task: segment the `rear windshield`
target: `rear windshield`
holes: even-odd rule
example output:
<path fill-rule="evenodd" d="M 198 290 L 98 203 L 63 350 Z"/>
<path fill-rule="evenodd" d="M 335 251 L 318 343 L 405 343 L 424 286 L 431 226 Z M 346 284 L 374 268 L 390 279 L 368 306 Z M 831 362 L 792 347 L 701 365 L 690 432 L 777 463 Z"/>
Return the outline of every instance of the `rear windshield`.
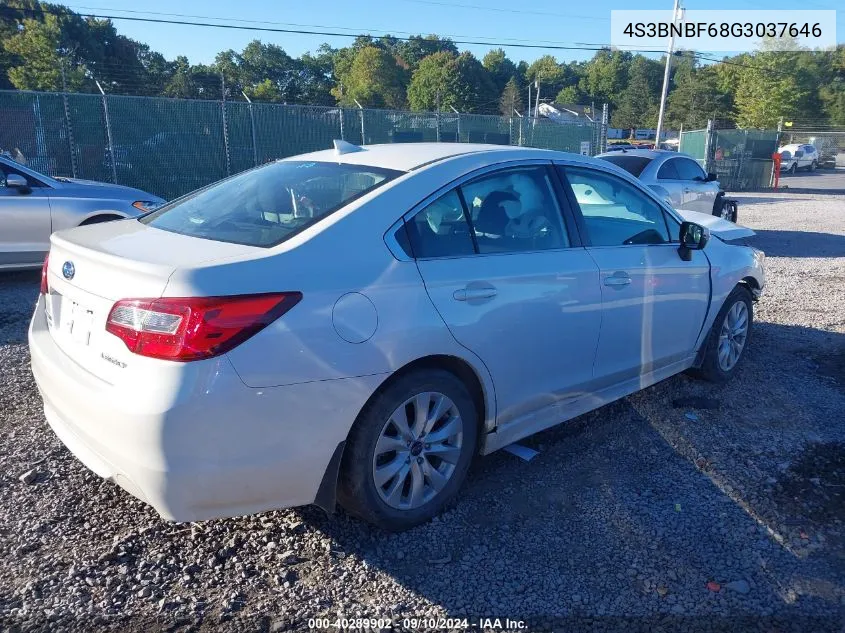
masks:
<path fill-rule="evenodd" d="M 175 201 L 139 219 L 142 223 L 164 230 L 200 238 L 263 247 L 274 246 L 404 172 L 364 166 L 321 162 L 281 161 L 252 170 L 214 184 Z"/>
<path fill-rule="evenodd" d="M 635 177 L 639 176 L 651 160 L 651 159 L 639 156 L 633 156 L 622 154 L 619 155 L 603 156 L 601 158 L 620 167 Z"/>

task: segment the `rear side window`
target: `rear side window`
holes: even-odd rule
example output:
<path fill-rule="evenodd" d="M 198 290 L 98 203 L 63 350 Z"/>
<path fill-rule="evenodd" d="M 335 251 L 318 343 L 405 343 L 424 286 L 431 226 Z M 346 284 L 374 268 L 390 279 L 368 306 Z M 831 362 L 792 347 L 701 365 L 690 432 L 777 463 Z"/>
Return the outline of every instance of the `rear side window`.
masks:
<path fill-rule="evenodd" d="M 462 203 L 456 190 L 452 190 L 427 206 L 416 214 L 406 225 L 408 236 L 414 256 L 418 258 L 453 257 L 474 254 L 474 247 L 468 223 L 465 216 Z"/>
<path fill-rule="evenodd" d="M 263 247 L 274 246 L 403 173 L 399 171 L 363 166 L 333 163 L 294 161 L 282 161 L 246 172 L 197 191 L 139 219 L 142 223 L 164 230 L 200 238 Z"/>
<path fill-rule="evenodd" d="M 635 177 L 639 177 L 642 172 L 651 161 L 651 159 L 639 156 L 633 156 L 622 154 L 610 156 L 602 156 L 601 159 L 616 165 L 628 172 Z"/>
<path fill-rule="evenodd" d="M 677 159 L 672 159 L 665 162 L 658 171 L 657 178 L 660 180 L 677 180 L 681 179 L 678 171 L 676 167 Z"/>
<path fill-rule="evenodd" d="M 515 253 L 567 248 L 570 243 L 547 168 L 534 166 L 509 169 L 487 174 L 458 187 L 429 204 L 405 224 L 412 255 L 418 258 L 455 257 L 477 254 Z M 403 240 L 401 236 L 396 238 L 402 246 Z"/>
<path fill-rule="evenodd" d="M 706 175 L 702 168 L 696 162 L 689 159 L 680 158 L 675 161 L 678 164 L 676 166 L 682 180 L 704 180 Z"/>

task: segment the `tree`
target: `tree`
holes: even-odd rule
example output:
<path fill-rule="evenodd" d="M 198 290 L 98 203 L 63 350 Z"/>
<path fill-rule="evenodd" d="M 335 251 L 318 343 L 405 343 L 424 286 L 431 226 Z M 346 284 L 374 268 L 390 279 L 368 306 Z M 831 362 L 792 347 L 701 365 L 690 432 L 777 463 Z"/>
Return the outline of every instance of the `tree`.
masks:
<path fill-rule="evenodd" d="M 77 63 L 74 57 L 62 45 L 62 34 L 57 17 L 46 13 L 43 22 L 33 19 L 23 19 L 22 30 L 5 40 L 3 44 L 5 51 L 18 58 L 19 64 L 8 69 L 8 77 L 14 87 L 23 90 L 61 91 L 65 84 L 69 90 L 78 90 L 84 85 L 86 70 L 84 65 Z M 61 73 L 64 66 L 64 81 Z"/>
<path fill-rule="evenodd" d="M 426 36 L 418 35 L 409 37 L 407 41 L 398 42 L 395 47 L 395 52 L 405 63 L 410 71 L 413 72 L 424 58 L 439 52 L 448 52 L 454 55 L 458 54 L 457 46 L 448 38 L 441 38 L 434 34 Z"/>
<path fill-rule="evenodd" d="M 628 67 L 632 58 L 631 52 L 613 51 L 602 50 L 597 52 L 593 58 L 584 66 L 584 76 L 581 85 L 581 90 L 592 99 L 598 102 L 605 102 L 613 106 L 617 105 L 619 97 L 628 83 Z"/>
<path fill-rule="evenodd" d="M 452 88 L 455 70 L 454 65 L 456 57 L 452 52 L 442 51 L 425 57 L 414 72 L 408 88 L 408 101 L 412 110 L 434 110 L 438 108 L 447 108 L 451 105 L 456 107 Z"/>
<path fill-rule="evenodd" d="M 331 91 L 341 105 L 354 106 L 356 101 L 365 106 L 372 107 L 402 108 L 405 102 L 405 93 L 403 78 L 403 70 L 398 66 L 394 57 L 387 51 L 372 44 L 362 48 L 355 53 L 347 70 L 339 78 L 341 84 Z"/>
<path fill-rule="evenodd" d="M 496 92 L 495 87 L 487 72 L 479 61 L 469 51 L 457 56 L 448 52 L 444 51 L 424 58 L 413 75 L 408 90 L 408 97 L 411 108 L 415 110 L 445 110 L 451 107 L 463 112 L 491 112 L 496 110 Z"/>
<path fill-rule="evenodd" d="M 652 61 L 638 54 L 632 60 L 628 75 L 628 83 L 618 100 L 618 104 L 612 116 L 612 123 L 614 127 L 626 129 L 643 128 L 650 128 L 656 126 L 658 90 L 655 84 L 654 70 L 650 65 Z"/>
<path fill-rule="evenodd" d="M 763 128 L 776 126 L 780 118 L 793 119 L 800 111 L 800 103 L 806 96 L 806 89 L 802 87 L 794 73 L 795 66 L 794 59 L 781 52 L 766 51 L 751 55 L 751 63 L 740 70 L 735 99 L 737 116 L 736 121 L 740 127 Z"/>
<path fill-rule="evenodd" d="M 169 97 L 180 98 L 197 98 L 199 95 L 199 88 L 192 75 L 190 65 L 186 56 L 180 56 L 176 58 L 174 72 L 164 89 L 164 95 Z"/>
<path fill-rule="evenodd" d="M 539 84 L 540 95 L 545 94 L 548 96 L 557 94 L 563 86 L 566 75 L 564 68 L 558 63 L 554 57 L 549 54 L 538 59 L 529 66 L 526 74 L 528 80 Z M 536 100 L 536 94 L 531 98 Z M 529 111 L 532 106 L 529 102 Z"/>
<path fill-rule="evenodd" d="M 588 99 L 588 98 L 580 88 L 579 84 L 576 83 L 565 87 L 560 90 L 555 98 L 555 103 L 565 106 L 568 105 L 579 105 Z"/>
<path fill-rule="evenodd" d="M 515 77 L 512 76 L 505 85 L 500 98 L 499 107 L 500 112 L 505 116 L 512 116 L 515 110 L 520 113 L 523 106 L 522 104 L 521 93 Z"/>
<path fill-rule="evenodd" d="M 831 124 L 840 126 L 845 125 L 845 45 L 840 44 L 835 51 L 830 52 L 830 62 L 829 75 L 819 89 L 819 94 L 822 110 Z"/>
<path fill-rule="evenodd" d="M 696 129 L 705 127 L 709 119 L 725 121 L 733 121 L 734 115 L 731 94 L 721 91 L 718 67 L 714 66 L 698 67 L 693 55 L 683 55 L 674 62 L 674 72 L 667 102 L 666 117 L 666 125 L 668 129 Z"/>
<path fill-rule="evenodd" d="M 322 105 L 332 105 L 335 101 L 330 92 L 335 85 L 333 73 L 333 61 L 336 51 L 326 44 L 320 47 L 315 55 L 308 53 L 303 54 L 300 60 L 301 64 L 300 74 L 301 78 L 301 98 L 303 103 Z"/>
<path fill-rule="evenodd" d="M 489 51 L 484 57 L 482 61 L 483 66 L 489 74 L 496 88 L 497 92 L 501 93 L 507 84 L 512 78 L 516 83 L 517 67 L 511 60 L 507 58 L 503 49 L 498 48 Z M 517 82 L 517 90 L 521 86 Z"/>

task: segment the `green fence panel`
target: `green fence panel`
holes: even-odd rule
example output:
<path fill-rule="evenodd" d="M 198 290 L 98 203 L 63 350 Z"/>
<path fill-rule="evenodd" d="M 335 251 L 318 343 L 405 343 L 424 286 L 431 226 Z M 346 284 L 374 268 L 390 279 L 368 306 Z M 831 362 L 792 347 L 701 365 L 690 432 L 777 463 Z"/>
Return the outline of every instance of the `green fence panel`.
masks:
<path fill-rule="evenodd" d="M 194 101 L 140 97 L 115 96 L 108 99 L 117 182 L 148 191 L 169 199 L 183 194 L 228 176 L 225 148 L 222 101 Z"/>
<path fill-rule="evenodd" d="M 705 159 L 705 153 L 707 134 L 707 130 L 695 130 L 682 132 L 680 136 L 679 151 L 689 155 L 702 163 Z"/>
<path fill-rule="evenodd" d="M 51 176 L 73 176 L 134 186 L 169 199 L 215 181 L 272 160 L 331 147 L 333 139 L 341 138 L 356 144 L 433 141 L 531 146 L 579 153 L 583 141 L 590 141 L 591 153 L 597 152 L 597 125 L 577 123 L 561 125 L 545 120 L 487 115 L 382 110 L 128 96 L 0 91 L 0 149 L 20 152 L 30 166 Z"/>

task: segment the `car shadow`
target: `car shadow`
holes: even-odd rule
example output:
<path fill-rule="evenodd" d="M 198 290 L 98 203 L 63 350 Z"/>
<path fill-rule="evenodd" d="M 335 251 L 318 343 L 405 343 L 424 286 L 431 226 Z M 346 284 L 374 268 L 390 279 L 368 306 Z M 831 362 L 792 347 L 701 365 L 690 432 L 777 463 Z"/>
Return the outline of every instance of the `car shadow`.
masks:
<path fill-rule="evenodd" d="M 802 618 L 809 613 L 838 613 L 839 599 L 835 589 L 845 577 L 844 557 L 813 556 L 803 531 L 837 533 L 838 526 L 813 523 L 811 509 L 776 496 L 786 474 L 778 465 L 798 457 L 774 441 L 750 450 L 760 438 L 805 433 L 798 442 L 810 442 L 829 425 L 830 407 L 843 406 L 829 375 L 845 365 L 821 362 L 831 354 L 845 359 L 845 336 L 841 333 L 761 322 L 755 326 L 755 343 L 737 379 L 726 385 L 714 385 L 678 376 L 521 442 L 541 451 L 528 464 L 503 451 L 477 460 L 455 506 L 431 522 L 400 534 L 388 534 L 340 513 L 330 517 L 312 507 L 298 510 L 310 525 L 330 536 L 344 556 L 353 556 L 453 615 L 526 616 L 535 628 L 582 624 L 589 618 L 628 614 L 627 629 L 673 622 L 681 630 L 718 630 L 723 618 L 736 615 L 760 617 Z M 672 408 L 679 391 L 724 401 L 722 413 Z M 819 394 L 802 396 L 794 418 L 788 408 L 792 380 L 813 384 Z M 746 581 L 754 600 L 725 588 L 726 582 Z M 750 393 L 767 393 L 766 402 L 744 406 Z M 816 630 L 826 630 L 836 622 L 824 620 Z M 804 587 L 798 604 L 792 587 Z M 407 615 L 394 604 L 395 616 Z"/>
<path fill-rule="evenodd" d="M 780 257 L 845 257 L 845 235 L 805 231 L 781 230 L 755 230 L 755 236 L 749 238 L 749 242 L 754 246 L 763 250 L 767 256 Z"/>

